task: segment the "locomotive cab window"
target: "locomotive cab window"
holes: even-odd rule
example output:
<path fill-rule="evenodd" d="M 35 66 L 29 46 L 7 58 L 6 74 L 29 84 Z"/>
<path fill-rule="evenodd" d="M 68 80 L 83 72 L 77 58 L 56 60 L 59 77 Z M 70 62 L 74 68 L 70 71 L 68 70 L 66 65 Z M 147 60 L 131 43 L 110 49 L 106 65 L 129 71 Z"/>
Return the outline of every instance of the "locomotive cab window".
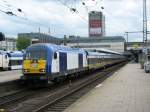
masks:
<path fill-rule="evenodd" d="M 54 59 L 57 59 L 57 54 L 58 53 L 54 52 Z"/>
<path fill-rule="evenodd" d="M 44 59 L 45 60 L 47 56 L 47 53 L 45 48 L 39 47 L 33 48 L 35 47 L 31 48 L 28 50 L 27 50 L 24 58 L 27 59 L 32 59 L 30 60 L 35 59 Z"/>

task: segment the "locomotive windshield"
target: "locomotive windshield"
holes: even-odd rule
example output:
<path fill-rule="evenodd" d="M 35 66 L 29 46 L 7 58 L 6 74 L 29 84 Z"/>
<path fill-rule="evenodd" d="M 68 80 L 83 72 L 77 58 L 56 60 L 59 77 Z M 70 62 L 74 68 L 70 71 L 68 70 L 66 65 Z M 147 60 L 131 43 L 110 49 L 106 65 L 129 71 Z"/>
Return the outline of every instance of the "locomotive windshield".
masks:
<path fill-rule="evenodd" d="M 25 54 L 24 59 L 44 59 L 45 61 L 46 57 L 46 49 L 44 48 L 38 47 L 34 47 L 36 48 L 31 48 L 27 50 Z"/>

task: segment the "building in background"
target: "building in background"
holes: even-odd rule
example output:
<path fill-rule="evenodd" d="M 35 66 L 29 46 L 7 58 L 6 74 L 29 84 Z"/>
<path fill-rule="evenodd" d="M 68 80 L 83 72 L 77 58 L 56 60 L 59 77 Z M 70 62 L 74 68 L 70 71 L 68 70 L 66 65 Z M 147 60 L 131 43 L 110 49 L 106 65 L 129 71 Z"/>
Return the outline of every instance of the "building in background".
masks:
<path fill-rule="evenodd" d="M 89 13 L 89 37 L 92 38 L 105 36 L 105 17 L 102 12 L 92 11 Z"/>
<path fill-rule="evenodd" d="M 78 48 L 82 48 L 88 50 L 95 50 L 106 49 L 111 50 L 122 53 L 125 51 L 125 39 L 121 36 L 106 36 L 108 37 L 94 38 L 87 38 L 83 37 L 85 38 L 81 37 L 83 38 L 79 37 L 74 37 L 74 38 L 72 37 L 67 39 L 66 41 L 66 45 L 72 47 Z"/>
<path fill-rule="evenodd" d="M 48 43 L 59 44 L 57 45 L 61 44 L 61 43 L 63 39 L 57 38 L 47 34 L 43 33 L 20 33 L 18 34 L 18 38 L 21 37 L 30 38 L 32 42 L 33 39 L 34 42 L 33 43 Z M 36 42 L 35 41 L 36 39 Z"/>
<path fill-rule="evenodd" d="M 86 50 L 99 50 L 103 48 L 104 49 L 112 50 L 118 52 L 123 53 L 125 50 L 125 39 L 121 36 L 101 36 L 101 38 L 98 36 L 93 37 L 95 38 L 89 37 L 70 36 L 68 39 L 65 35 L 63 40 L 63 38 L 58 38 L 45 34 L 39 33 L 41 34 L 37 33 L 20 33 L 19 35 L 18 33 L 18 38 L 21 37 L 30 38 L 33 42 L 31 43 L 50 43 L 59 45 L 61 45 L 59 44 L 64 45 L 76 48 L 82 48 Z"/>
<path fill-rule="evenodd" d="M 16 39 L 14 38 L 10 38 L 6 37 L 5 40 L 1 41 L 0 42 L 0 50 L 4 50 L 11 51 L 17 50 L 16 45 Z"/>

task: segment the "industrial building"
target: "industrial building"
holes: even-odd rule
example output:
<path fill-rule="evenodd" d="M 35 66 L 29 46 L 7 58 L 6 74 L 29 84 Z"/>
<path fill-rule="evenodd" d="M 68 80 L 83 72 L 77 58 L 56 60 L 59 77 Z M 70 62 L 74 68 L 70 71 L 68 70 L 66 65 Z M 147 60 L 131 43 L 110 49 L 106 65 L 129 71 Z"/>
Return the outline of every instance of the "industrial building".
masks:
<path fill-rule="evenodd" d="M 16 45 L 16 39 L 14 38 L 10 38 L 6 37 L 5 40 L 1 41 L 0 42 L 0 50 L 5 50 L 10 51 L 17 50 Z"/>
<path fill-rule="evenodd" d="M 43 33 L 19 33 L 18 36 L 18 38 L 23 37 L 31 39 L 31 41 L 36 39 L 36 41 L 37 39 L 39 43 L 50 43 L 57 44 L 61 44 L 62 40 L 62 39 L 57 38 L 47 34 Z"/>
<path fill-rule="evenodd" d="M 105 36 L 105 17 L 102 12 L 92 11 L 89 13 L 89 37 L 93 38 L 100 37 L 101 37 Z"/>
<path fill-rule="evenodd" d="M 89 37 L 77 37 L 73 36 L 66 38 L 68 37 L 62 38 L 57 38 L 46 34 L 38 33 L 20 33 L 19 35 L 18 33 L 18 38 L 21 37 L 23 37 L 30 38 L 30 39 L 35 41 L 35 43 L 51 43 L 59 45 L 64 45 L 77 48 L 82 48 L 88 50 L 99 50 L 103 48 L 104 49 L 112 50 L 118 52 L 123 53 L 125 50 L 125 39 L 121 36 L 102 36 L 104 37 L 100 36 L 101 37 L 97 36 L 93 37 L 95 38 Z"/>
<path fill-rule="evenodd" d="M 88 50 L 99 50 L 103 48 L 104 49 L 112 50 L 118 52 L 123 53 L 125 50 L 125 39 L 121 36 L 106 36 L 108 37 L 104 37 L 98 38 L 100 37 L 95 38 L 97 37 L 94 38 L 82 37 L 83 38 L 79 37 L 74 37 L 66 39 L 66 40 L 65 43 L 66 41 L 65 45 L 72 47 L 78 48 L 82 48 Z"/>

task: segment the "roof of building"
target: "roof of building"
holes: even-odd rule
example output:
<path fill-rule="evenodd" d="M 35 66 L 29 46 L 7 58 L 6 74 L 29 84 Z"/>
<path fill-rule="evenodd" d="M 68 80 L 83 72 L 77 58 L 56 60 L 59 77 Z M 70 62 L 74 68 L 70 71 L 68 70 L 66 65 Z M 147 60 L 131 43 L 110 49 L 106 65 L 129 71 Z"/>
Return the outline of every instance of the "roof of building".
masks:
<path fill-rule="evenodd" d="M 90 43 L 88 42 L 92 43 L 96 43 L 111 42 L 125 42 L 125 38 L 124 40 L 123 36 L 109 36 L 101 37 L 97 37 L 91 38 L 93 37 L 89 38 L 91 37 L 70 37 L 65 39 L 63 38 L 59 38 L 43 33 L 20 33 L 19 32 L 18 37 L 24 36 L 29 37 L 33 39 L 38 39 L 42 38 L 41 39 L 45 38 L 49 40 L 51 42 L 56 42 L 56 41 L 60 43 L 62 43 L 64 41 L 67 43 Z"/>
<path fill-rule="evenodd" d="M 50 35 L 45 33 L 36 33 L 30 32 L 32 33 L 20 33 L 19 32 L 18 37 L 25 36 L 35 39 L 37 39 L 41 37 L 42 39 L 43 37 L 48 38 L 54 40 L 61 40 L 61 39 Z"/>
<path fill-rule="evenodd" d="M 83 38 L 79 37 L 74 37 L 66 39 L 67 43 L 90 43 L 88 42 L 93 43 L 107 42 L 125 42 L 125 39 L 121 36 L 108 36 L 104 37 L 97 37 L 93 38 L 83 37 L 85 38 L 81 37 Z"/>
<path fill-rule="evenodd" d="M 11 37 L 6 37 L 4 41 L 7 41 L 5 40 L 10 41 L 16 41 L 18 39 Z"/>

